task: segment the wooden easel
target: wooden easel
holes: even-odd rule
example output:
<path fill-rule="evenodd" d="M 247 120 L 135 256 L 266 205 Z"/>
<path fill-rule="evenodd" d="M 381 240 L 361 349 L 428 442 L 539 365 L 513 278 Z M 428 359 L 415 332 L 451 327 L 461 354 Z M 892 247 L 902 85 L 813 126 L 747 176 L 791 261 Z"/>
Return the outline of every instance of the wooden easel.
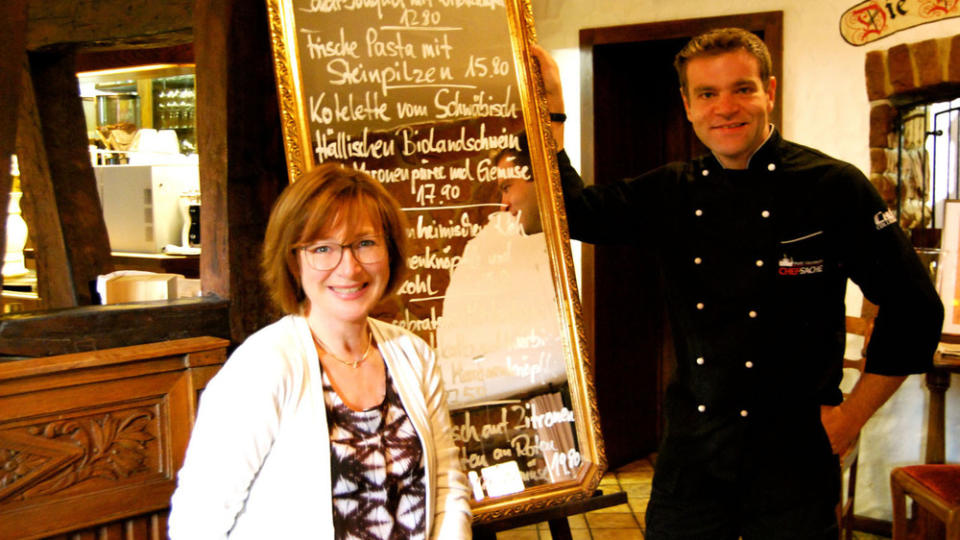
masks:
<path fill-rule="evenodd" d="M 547 520 L 553 540 L 573 540 L 567 517 L 603 508 L 624 504 L 628 501 L 626 492 L 617 492 L 605 495 L 601 490 L 596 490 L 592 496 L 586 499 L 528 513 L 506 517 L 495 521 L 478 524 L 473 526 L 473 540 L 495 540 L 497 532 L 542 522 Z"/>

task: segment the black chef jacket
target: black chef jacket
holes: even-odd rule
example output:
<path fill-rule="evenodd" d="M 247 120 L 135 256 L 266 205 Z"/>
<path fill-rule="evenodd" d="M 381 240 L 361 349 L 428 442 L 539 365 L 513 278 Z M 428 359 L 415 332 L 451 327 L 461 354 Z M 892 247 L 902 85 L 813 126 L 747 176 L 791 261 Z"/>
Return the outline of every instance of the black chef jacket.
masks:
<path fill-rule="evenodd" d="M 629 243 L 654 253 L 662 266 L 677 359 L 676 371 L 665 396 L 666 429 L 658 460 L 655 486 L 701 492 L 715 481 L 737 482 L 745 471 L 770 466 L 796 468 L 768 476 L 770 482 L 805 482 L 830 463 L 836 465 L 820 421 L 819 405 L 839 403 L 845 336 L 845 287 L 850 277 L 879 309 L 867 354 L 866 371 L 886 375 L 903 375 L 928 371 L 940 334 L 943 310 L 931 280 L 896 221 L 871 184 L 858 169 L 815 150 L 782 140 L 775 130 L 742 170 L 725 170 L 712 154 L 684 163 L 672 163 L 630 180 L 585 188 L 564 152 L 558 157 L 571 237 L 591 243 Z M 764 455 L 776 456 L 764 465 Z"/>

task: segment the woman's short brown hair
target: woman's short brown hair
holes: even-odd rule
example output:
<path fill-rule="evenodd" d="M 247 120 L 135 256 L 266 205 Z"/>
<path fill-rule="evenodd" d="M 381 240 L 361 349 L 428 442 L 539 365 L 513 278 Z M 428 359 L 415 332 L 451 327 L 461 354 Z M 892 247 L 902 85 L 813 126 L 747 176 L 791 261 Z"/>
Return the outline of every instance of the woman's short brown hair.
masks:
<path fill-rule="evenodd" d="M 707 56 L 714 56 L 729 52 L 743 50 L 757 59 L 760 78 L 763 84 L 767 84 L 772 74 L 772 62 L 768 49 L 763 41 L 756 35 L 746 30 L 739 28 L 722 28 L 709 31 L 692 38 L 675 57 L 674 66 L 678 76 L 681 91 L 686 95 L 687 89 L 686 65 L 691 59 Z"/>
<path fill-rule="evenodd" d="M 265 236 L 261 261 L 264 282 L 274 303 L 286 314 L 300 313 L 306 299 L 301 284 L 301 273 L 296 248 L 319 238 L 328 233 L 341 224 L 346 224 L 348 234 L 359 222 L 360 216 L 369 216 L 374 226 L 381 229 L 388 244 L 390 275 L 384 295 L 389 295 L 399 287 L 406 265 L 406 223 L 400 206 L 381 184 L 363 172 L 335 163 L 327 163 L 313 169 L 285 188 L 275 203 L 270 216 Z"/>

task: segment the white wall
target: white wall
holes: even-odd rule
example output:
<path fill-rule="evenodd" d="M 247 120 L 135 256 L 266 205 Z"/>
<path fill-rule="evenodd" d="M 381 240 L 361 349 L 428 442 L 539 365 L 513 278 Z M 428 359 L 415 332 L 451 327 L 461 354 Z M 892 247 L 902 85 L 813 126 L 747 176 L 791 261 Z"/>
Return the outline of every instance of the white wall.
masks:
<path fill-rule="evenodd" d="M 747 0 L 725 3 L 703 0 L 677 0 L 670 2 L 651 0 L 532 0 L 539 41 L 557 58 L 563 79 L 568 120 L 565 132 L 566 147 L 575 166 L 580 164 L 580 84 L 579 29 L 778 10 L 784 12 L 783 80 L 778 89 L 783 118 L 782 134 L 790 140 L 815 147 L 838 158 L 851 162 L 865 172 L 869 173 L 869 109 L 864 76 L 865 54 L 871 50 L 885 50 L 897 44 L 960 34 L 960 19 L 952 19 L 915 27 L 860 47 L 854 47 L 843 40 L 839 32 L 839 18 L 855 1 L 808 0 L 803 2 L 789 2 L 781 0 Z M 890 520 L 889 471 L 893 466 L 922 462 L 927 396 L 921 376 L 913 376 L 867 426 L 861 446 L 861 468 L 858 484 L 857 513 Z M 955 376 L 947 401 L 947 461 L 960 461 L 960 377 Z"/>
<path fill-rule="evenodd" d="M 960 19 L 952 19 L 919 26 L 860 47 L 847 44 L 839 33 L 839 18 L 855 1 L 807 0 L 801 3 L 778 0 L 744 0 L 726 3 L 703 0 L 677 0 L 670 2 L 651 0 L 532 0 L 538 35 L 541 43 L 554 54 L 561 66 L 568 115 L 571 121 L 565 134 L 568 148 L 579 157 L 579 29 L 586 28 L 779 10 L 784 12 L 783 80 L 778 91 L 784 124 L 781 129 L 785 137 L 799 143 L 814 146 L 836 157 L 850 162 L 867 172 L 869 165 L 869 152 L 867 144 L 869 110 L 864 78 L 864 59 L 867 51 L 890 48 L 894 45 L 953 35 L 960 33 Z"/>

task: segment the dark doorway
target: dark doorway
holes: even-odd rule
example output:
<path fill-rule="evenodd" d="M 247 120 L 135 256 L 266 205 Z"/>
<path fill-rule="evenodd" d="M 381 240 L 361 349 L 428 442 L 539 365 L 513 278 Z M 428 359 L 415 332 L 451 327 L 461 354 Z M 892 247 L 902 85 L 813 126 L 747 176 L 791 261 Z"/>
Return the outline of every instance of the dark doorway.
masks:
<path fill-rule="evenodd" d="M 686 119 L 672 62 L 675 55 L 690 38 L 712 28 L 738 26 L 756 32 L 767 44 L 773 57 L 774 73 L 781 87 L 782 12 L 754 14 L 580 30 L 583 129 L 582 136 L 582 172 L 586 183 L 603 183 L 637 175 L 671 161 L 686 160 L 705 151 Z M 594 360 L 598 405 L 608 461 L 612 468 L 655 452 L 662 429 L 661 407 L 663 391 L 674 361 L 657 262 L 628 246 L 583 246 L 583 308 L 590 353 Z M 773 121 L 780 126 L 779 107 L 774 110 Z M 638 231 L 638 235 L 653 235 L 657 231 Z"/>

